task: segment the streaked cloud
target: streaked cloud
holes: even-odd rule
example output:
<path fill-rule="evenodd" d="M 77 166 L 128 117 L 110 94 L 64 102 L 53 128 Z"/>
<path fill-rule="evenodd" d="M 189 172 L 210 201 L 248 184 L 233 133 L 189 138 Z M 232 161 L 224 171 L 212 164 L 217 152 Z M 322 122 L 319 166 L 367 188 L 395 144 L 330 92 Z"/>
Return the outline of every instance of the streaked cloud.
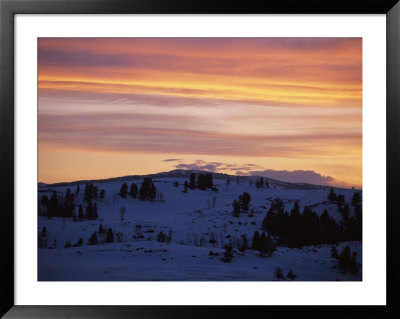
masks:
<path fill-rule="evenodd" d="M 219 172 L 228 173 L 243 170 L 249 171 L 249 170 L 259 166 L 255 164 L 231 164 L 219 162 L 208 162 L 201 160 L 197 160 L 191 163 L 182 163 L 175 166 L 177 169 L 194 170 L 201 170 L 213 172 Z"/>
<path fill-rule="evenodd" d="M 63 162 L 66 175 L 77 167 L 77 163 L 64 163 L 65 154 L 74 154 L 74 162 L 84 153 L 86 157 L 98 156 L 98 163 L 108 163 L 111 156 L 122 163 L 123 156 L 144 159 L 146 153 L 149 159 L 157 157 L 157 162 L 134 163 L 144 169 L 150 164 L 163 170 L 177 167 L 246 174 L 253 171 L 263 172 L 267 169 L 290 168 L 289 175 L 318 180 L 327 177 L 346 176 L 361 185 L 362 131 L 362 38 L 95 38 L 39 38 L 38 43 L 38 129 L 40 158 L 42 163 Z M 320 173 L 313 174 L 316 163 L 321 163 Z M 99 174 L 105 171 L 112 173 L 108 167 L 98 167 Z"/>

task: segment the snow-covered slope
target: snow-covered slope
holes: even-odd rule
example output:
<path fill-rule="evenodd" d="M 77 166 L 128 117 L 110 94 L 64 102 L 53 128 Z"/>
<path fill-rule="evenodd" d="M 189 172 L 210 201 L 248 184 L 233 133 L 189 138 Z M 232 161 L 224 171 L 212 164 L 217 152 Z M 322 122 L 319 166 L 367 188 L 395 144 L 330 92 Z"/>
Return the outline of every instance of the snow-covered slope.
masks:
<path fill-rule="evenodd" d="M 54 217 L 50 219 L 44 216 L 38 216 L 38 233 L 46 226 L 48 248 L 39 248 L 39 280 L 187 280 L 191 281 L 206 280 L 273 280 L 275 267 L 281 267 L 285 274 L 291 269 L 297 276 L 296 280 L 361 280 L 361 270 L 357 275 L 341 274 L 336 267 L 336 260 L 330 257 L 330 247 L 326 245 L 290 249 L 281 246 L 271 257 L 261 257 L 254 251 L 248 250 L 243 253 L 234 248 L 232 263 L 222 263 L 223 245 L 229 242 L 235 243 L 241 240 L 242 235 L 246 235 L 250 243 L 255 230 L 261 231 L 261 225 L 272 200 L 279 196 L 284 202 L 286 210 L 290 211 L 297 199 L 302 210 L 305 205 L 311 206 L 314 211 L 320 215 L 326 207 L 331 216 L 340 222 L 341 216 L 335 205 L 327 201 L 329 188 L 317 186 L 303 188 L 300 184 L 284 185 L 289 183 L 270 181 L 270 188 L 256 188 L 254 183 L 250 184 L 249 179 L 241 178 L 238 183 L 233 179 L 228 186 L 225 175 L 214 176 L 214 185 L 218 188 L 218 192 L 210 190 L 189 189 L 187 193 L 182 192 L 184 182 L 188 180 L 188 172 L 174 172 L 174 178 L 169 174 L 153 175 L 153 180 L 158 192 L 162 193 L 163 200 L 143 201 L 129 196 L 125 199 L 117 195 L 124 180 L 129 185 L 134 181 L 139 187 L 144 178 L 138 177 L 106 180 L 94 183 L 98 190 L 105 189 L 105 196 L 103 200 L 96 200 L 99 218 L 95 220 L 81 220 L 69 218 Z M 73 194 L 79 184 L 81 190 L 74 198 L 78 207 L 83 201 L 84 182 L 71 184 L 39 185 L 39 199 L 44 195 L 50 196 L 53 191 L 64 195 L 69 187 Z M 88 240 L 92 233 L 98 230 L 101 224 L 105 229 L 112 228 L 115 239 L 114 243 L 100 243 L 96 245 L 88 245 Z M 232 217 L 232 202 L 244 192 L 248 192 L 251 196 L 249 213 L 243 213 L 238 217 Z M 157 235 L 160 231 L 171 234 L 171 243 L 161 243 L 157 241 Z M 350 246 L 357 253 L 357 258 L 361 263 L 361 242 L 342 243 Z M 348 202 L 355 191 L 348 189 L 335 189 L 337 194 L 344 194 Z M 64 244 L 69 240 L 73 246 L 79 238 L 83 238 L 83 245 L 79 247 L 64 248 Z M 121 221 L 120 207 L 126 207 L 126 213 Z M 173 185 L 177 180 L 178 186 Z"/>

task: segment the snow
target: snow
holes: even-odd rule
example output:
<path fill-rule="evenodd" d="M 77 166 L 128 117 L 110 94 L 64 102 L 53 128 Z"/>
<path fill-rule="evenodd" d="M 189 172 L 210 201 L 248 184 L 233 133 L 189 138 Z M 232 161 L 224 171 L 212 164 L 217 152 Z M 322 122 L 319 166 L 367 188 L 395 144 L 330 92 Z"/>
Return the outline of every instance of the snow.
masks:
<path fill-rule="evenodd" d="M 325 281 L 344 280 L 348 281 L 361 280 L 361 269 L 357 275 L 341 274 L 336 266 L 337 261 L 330 257 L 330 245 L 324 245 L 296 248 L 279 247 L 272 257 L 262 257 L 255 251 L 247 250 L 243 253 L 235 249 L 231 263 L 226 263 L 221 260 L 224 251 L 223 246 L 230 240 L 236 242 L 245 233 L 251 245 L 251 238 L 255 230 L 261 231 L 261 225 L 272 200 L 279 196 L 284 202 L 286 211 L 291 211 L 295 201 L 299 200 L 301 211 L 305 205 L 311 206 L 314 211 L 320 215 L 326 207 L 331 216 L 340 222 L 341 216 L 334 204 L 328 202 L 327 198 L 330 188 L 316 187 L 314 189 L 294 188 L 287 189 L 278 183 L 271 183 L 269 188 L 257 188 L 247 182 L 236 183 L 233 179 L 228 186 L 225 179 L 213 179 L 218 192 L 187 189 L 187 193 L 182 192 L 184 183 L 188 178 L 165 177 L 159 174 L 153 181 L 158 191 L 163 193 L 163 201 L 143 201 L 129 197 L 125 199 L 117 195 L 123 182 L 119 180 L 95 182 L 99 192 L 105 189 L 105 198 L 97 201 L 99 218 L 95 220 L 74 220 L 70 218 L 54 217 L 50 219 L 44 216 L 38 216 L 38 233 L 46 226 L 48 234 L 48 244 L 50 248 L 40 248 L 38 254 L 38 280 L 43 281 L 243 281 L 265 281 L 274 280 L 274 269 L 281 266 L 285 275 L 291 270 L 297 275 L 296 281 Z M 101 223 L 105 229 L 112 227 L 115 239 L 114 243 L 100 243 L 96 245 L 88 245 L 88 239 L 94 231 L 98 231 Z M 232 202 L 245 191 L 251 195 L 250 210 L 249 214 L 243 213 L 238 217 L 232 217 Z M 53 186 L 40 184 L 39 189 L 39 199 L 44 195 L 50 196 L 53 189 L 59 194 L 65 194 L 68 187 L 75 194 L 76 185 Z M 359 263 L 362 259 L 362 242 L 348 242 L 339 244 L 338 251 L 345 245 L 349 245 L 352 251 L 356 251 Z M 160 231 L 173 234 L 171 243 L 159 243 L 156 238 Z M 347 189 L 335 189 L 335 193 L 344 195 L 349 202 L 355 190 Z M 80 247 L 63 248 L 68 239 L 74 245 L 79 238 L 83 239 L 84 245 Z M 76 199 L 77 207 L 83 202 L 84 182 Z M 143 178 L 136 178 L 125 182 L 129 185 L 134 182 L 140 187 Z M 122 206 L 126 207 L 126 213 L 122 222 L 120 212 Z M 211 235 L 215 238 L 216 243 L 210 243 Z M 179 183 L 178 187 L 173 186 L 175 181 Z M 212 207 L 214 197 L 216 207 Z M 140 233 L 145 238 L 137 238 Z M 116 241 L 119 232 L 120 242 Z"/>

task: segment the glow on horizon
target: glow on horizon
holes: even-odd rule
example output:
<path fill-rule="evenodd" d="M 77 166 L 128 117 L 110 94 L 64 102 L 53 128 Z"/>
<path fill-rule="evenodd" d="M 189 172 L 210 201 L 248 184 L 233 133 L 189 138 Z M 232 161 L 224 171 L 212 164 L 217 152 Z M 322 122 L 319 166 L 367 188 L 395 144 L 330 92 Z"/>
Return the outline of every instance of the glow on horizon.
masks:
<path fill-rule="evenodd" d="M 254 171 L 273 170 L 309 170 L 333 178 L 332 185 L 362 187 L 362 43 L 360 38 L 124 38 L 108 39 L 40 38 L 38 42 L 39 181 L 47 183 L 151 173 L 178 168 L 178 162 L 164 160 L 170 158 L 179 158 L 179 163 L 210 162 L 223 162 L 228 166 L 216 166 L 215 170 L 230 174 L 251 173 L 252 169 L 240 172 L 237 168 L 249 163 L 254 164 Z"/>

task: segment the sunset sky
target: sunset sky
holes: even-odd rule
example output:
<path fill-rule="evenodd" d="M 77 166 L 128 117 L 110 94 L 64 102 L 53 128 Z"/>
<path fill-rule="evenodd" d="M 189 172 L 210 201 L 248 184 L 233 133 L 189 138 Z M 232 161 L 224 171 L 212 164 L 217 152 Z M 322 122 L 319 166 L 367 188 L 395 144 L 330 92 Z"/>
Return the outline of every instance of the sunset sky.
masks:
<path fill-rule="evenodd" d="M 48 183 L 152 173 L 180 168 L 198 168 L 236 175 L 261 175 L 278 179 L 348 187 L 362 186 L 362 38 L 82 38 L 39 38 L 38 43 L 38 119 L 39 181 Z"/>

